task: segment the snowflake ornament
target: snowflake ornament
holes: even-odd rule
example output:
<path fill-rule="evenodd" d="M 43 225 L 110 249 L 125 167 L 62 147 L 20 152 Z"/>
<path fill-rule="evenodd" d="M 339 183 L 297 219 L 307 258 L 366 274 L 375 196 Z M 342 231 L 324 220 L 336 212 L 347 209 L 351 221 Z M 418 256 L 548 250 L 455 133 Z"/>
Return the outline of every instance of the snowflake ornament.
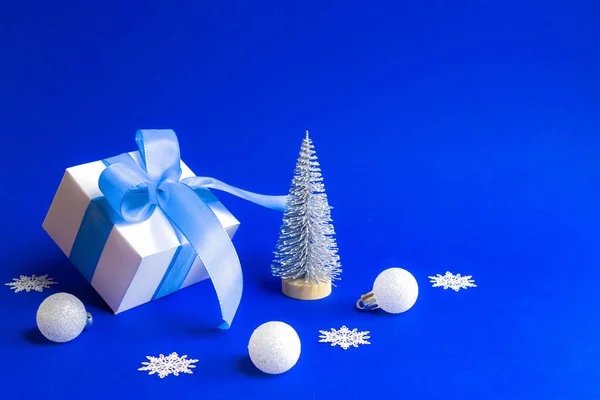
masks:
<path fill-rule="evenodd" d="M 370 338 L 369 331 L 358 332 L 357 329 L 350 330 L 345 326 L 343 326 L 338 330 L 331 328 L 331 331 L 318 331 L 323 335 L 319 336 L 322 339 L 318 342 L 331 343 L 331 346 L 339 345 L 342 349 L 347 350 L 350 346 L 357 348 L 359 344 L 371 344 L 366 340 Z"/>
<path fill-rule="evenodd" d="M 141 362 L 145 366 L 137 370 L 142 371 L 150 371 L 149 375 L 158 373 L 158 375 L 161 379 L 171 374 L 177 376 L 181 373 L 191 374 L 194 372 L 189 368 L 195 368 L 196 366 L 191 364 L 198 362 L 200 360 L 188 359 L 186 354 L 180 357 L 174 352 L 165 357 L 162 353 L 159 357 L 146 356 L 149 362 Z"/>
<path fill-rule="evenodd" d="M 36 276 L 37 275 L 27 276 L 21 275 L 20 278 L 13 278 L 13 282 L 6 283 L 5 285 L 8 286 L 16 292 L 24 291 L 29 292 L 32 290 L 39 292 L 42 292 L 46 288 L 50 288 L 50 285 L 57 284 L 53 280 L 53 278 L 49 278 L 48 275 Z"/>
<path fill-rule="evenodd" d="M 457 274 L 455 275 L 448 271 L 444 275 L 438 274 L 435 276 L 429 276 L 431 282 L 433 283 L 432 287 L 443 287 L 445 290 L 449 288 L 457 292 L 461 289 L 466 289 L 469 287 L 477 287 L 474 283 L 472 276 L 461 276 L 461 274 Z"/>

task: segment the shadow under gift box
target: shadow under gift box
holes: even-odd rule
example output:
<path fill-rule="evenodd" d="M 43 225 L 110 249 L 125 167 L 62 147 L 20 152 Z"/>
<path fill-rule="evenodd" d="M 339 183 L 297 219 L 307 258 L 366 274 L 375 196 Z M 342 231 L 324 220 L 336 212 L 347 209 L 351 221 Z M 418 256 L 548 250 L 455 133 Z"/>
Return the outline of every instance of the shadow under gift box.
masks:
<path fill-rule="evenodd" d="M 125 223 L 108 203 L 99 189 L 98 180 L 106 165 L 100 161 L 67 168 L 42 227 L 116 314 L 169 294 L 208 278 L 208 274 L 203 263 L 185 237 L 171 225 L 158 206 L 150 218 L 140 223 Z M 222 204 L 210 190 L 204 188 L 194 190 L 213 211 L 231 239 L 240 223 Z M 196 176 L 181 160 L 182 179 Z M 131 157 L 141 166 L 140 152 L 130 152 Z"/>

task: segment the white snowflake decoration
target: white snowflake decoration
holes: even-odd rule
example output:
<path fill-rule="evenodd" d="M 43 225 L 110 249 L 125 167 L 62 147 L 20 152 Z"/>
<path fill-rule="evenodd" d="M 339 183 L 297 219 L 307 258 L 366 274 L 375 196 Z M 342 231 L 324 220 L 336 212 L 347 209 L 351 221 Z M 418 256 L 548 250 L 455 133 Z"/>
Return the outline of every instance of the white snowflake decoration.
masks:
<path fill-rule="evenodd" d="M 357 329 L 350 330 L 345 326 L 343 326 L 338 330 L 331 328 L 331 331 L 318 331 L 323 335 L 319 336 L 322 339 L 318 342 L 331 343 L 332 347 L 338 345 L 345 350 L 352 346 L 357 348 L 359 344 L 371 344 L 366 340 L 370 338 L 369 331 L 358 332 Z"/>
<path fill-rule="evenodd" d="M 461 289 L 466 289 L 469 287 L 477 287 L 474 283 L 472 276 L 461 276 L 461 274 L 457 274 L 455 275 L 448 271 L 444 275 L 438 274 L 435 276 L 428 276 L 433 284 L 432 287 L 443 287 L 445 290 L 449 288 L 457 292 Z"/>
<path fill-rule="evenodd" d="M 146 356 L 149 362 L 141 362 L 145 366 L 137 370 L 142 371 L 150 371 L 149 375 L 158 373 L 158 374 L 161 379 L 171 374 L 177 376 L 181 373 L 191 374 L 194 372 L 189 368 L 196 368 L 192 364 L 197 362 L 200 360 L 188 359 L 186 354 L 180 357 L 174 352 L 165 357 L 162 353 L 159 357 Z"/>
<path fill-rule="evenodd" d="M 57 284 L 53 280 L 53 278 L 49 278 L 48 275 L 36 276 L 37 275 L 27 276 L 21 275 L 20 278 L 13 278 L 13 282 L 6 283 L 5 285 L 8 286 L 16 292 L 24 291 L 29 292 L 32 290 L 39 292 L 42 292 L 46 288 L 50 288 L 50 285 Z"/>

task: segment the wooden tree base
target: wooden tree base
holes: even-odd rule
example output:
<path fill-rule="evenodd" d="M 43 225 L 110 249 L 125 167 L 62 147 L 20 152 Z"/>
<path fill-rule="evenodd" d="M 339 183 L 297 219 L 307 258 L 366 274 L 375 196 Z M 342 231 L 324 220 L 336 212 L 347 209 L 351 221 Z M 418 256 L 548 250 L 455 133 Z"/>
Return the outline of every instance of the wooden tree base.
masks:
<path fill-rule="evenodd" d="M 316 283 L 306 282 L 301 278 L 299 279 L 282 279 L 282 292 L 289 297 L 302 300 L 315 300 L 324 298 L 330 295 L 332 290 L 331 282 L 323 283 Z"/>

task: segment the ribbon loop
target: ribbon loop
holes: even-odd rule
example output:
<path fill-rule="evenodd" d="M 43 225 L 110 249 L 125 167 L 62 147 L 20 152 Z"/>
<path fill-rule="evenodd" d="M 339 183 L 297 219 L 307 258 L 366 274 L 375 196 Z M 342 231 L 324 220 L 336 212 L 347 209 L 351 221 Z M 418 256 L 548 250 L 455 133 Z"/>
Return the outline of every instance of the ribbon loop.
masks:
<path fill-rule="evenodd" d="M 173 130 L 138 130 L 136 133 L 136 142 L 139 148 L 141 158 L 148 175 L 153 182 L 157 185 L 164 180 L 178 181 L 181 175 L 180 160 L 180 150 L 178 140 Z"/>
<path fill-rule="evenodd" d="M 99 181 L 99 186 L 112 208 L 126 221 L 132 223 L 142 222 L 150 217 L 156 208 L 157 203 L 155 186 L 153 182 L 149 180 L 144 171 L 136 165 L 137 169 L 123 162 L 118 162 L 107 167 L 100 176 Z"/>

